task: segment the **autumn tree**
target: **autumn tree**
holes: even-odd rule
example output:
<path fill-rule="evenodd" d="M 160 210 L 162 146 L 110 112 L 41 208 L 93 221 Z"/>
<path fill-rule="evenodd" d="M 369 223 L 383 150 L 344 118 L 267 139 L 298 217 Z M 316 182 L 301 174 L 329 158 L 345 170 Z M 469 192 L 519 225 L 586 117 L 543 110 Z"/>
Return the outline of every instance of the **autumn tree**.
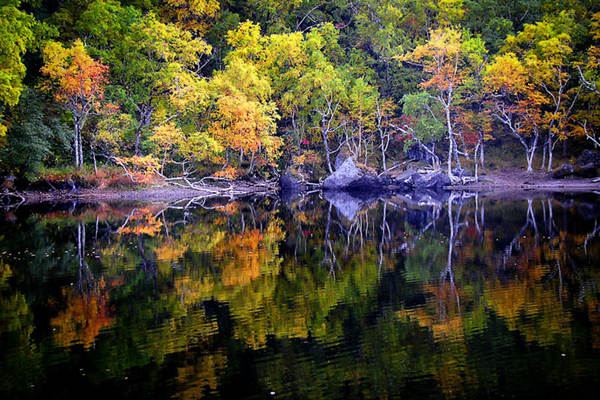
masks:
<path fill-rule="evenodd" d="M 526 68 L 513 53 L 497 56 L 495 60 L 486 68 L 484 80 L 487 89 L 492 95 L 487 102 L 491 115 L 506 127 L 510 135 L 517 139 L 525 151 L 527 166 L 527 172 L 533 172 L 532 164 L 538 145 L 543 124 L 543 108 L 547 101 L 542 94 L 537 91 L 527 72 Z"/>
<path fill-rule="evenodd" d="M 586 106 L 581 107 L 575 113 L 574 130 L 591 142 L 596 147 L 600 147 L 600 140 L 597 136 L 597 130 L 600 126 L 600 11 L 592 15 L 590 32 L 593 42 L 588 48 L 582 63 L 577 66 L 580 82 L 586 90 L 581 96 L 581 99 Z"/>
<path fill-rule="evenodd" d="M 460 167 L 458 143 L 461 138 L 461 132 L 457 131 L 456 126 L 457 115 L 464 111 L 458 106 L 462 99 L 469 95 L 468 91 L 470 87 L 469 82 L 473 75 L 480 71 L 485 61 L 486 50 L 481 39 L 477 37 L 472 37 L 467 34 L 452 28 L 442 28 L 430 31 L 430 38 L 425 44 L 417 46 L 413 51 L 399 57 L 400 61 L 415 64 L 423 68 L 425 79 L 420 85 L 442 108 L 448 143 L 447 167 L 449 176 L 453 177 L 452 166 L 454 161 Z"/>
<path fill-rule="evenodd" d="M 208 129 L 210 134 L 226 149 L 238 153 L 240 166 L 245 156 L 249 158 L 248 172 L 252 172 L 258 157 L 263 165 L 277 160 L 281 143 L 280 139 L 275 136 L 276 126 L 276 121 L 279 117 L 275 104 L 270 101 L 270 86 L 267 80 L 259 75 L 255 67 L 238 59 L 229 62 L 225 70 L 215 76 L 211 82 L 211 89 L 215 98 L 215 106 Z"/>
<path fill-rule="evenodd" d="M 165 0 L 160 12 L 167 19 L 172 21 L 180 28 L 201 36 L 205 34 L 212 19 L 214 19 L 219 11 L 220 7 L 220 3 L 216 0 Z"/>
<path fill-rule="evenodd" d="M 565 141 L 572 132 L 568 127 L 573 116 L 573 110 L 581 89 L 574 84 L 574 76 L 571 70 L 571 60 L 573 51 L 570 31 L 575 23 L 571 14 L 564 11 L 557 16 L 547 17 L 544 21 L 533 24 L 526 24 L 523 30 L 516 35 L 509 35 L 502 50 L 504 54 L 513 53 L 522 64 L 537 92 L 545 98 L 546 105 L 543 116 L 543 126 L 546 132 L 543 150 L 542 169 L 546 166 L 548 171 L 552 170 L 553 151 L 558 141 Z"/>
<path fill-rule="evenodd" d="M 82 131 L 90 114 L 99 108 L 104 97 L 105 86 L 108 82 L 108 67 L 89 56 L 86 49 L 81 40 L 76 40 L 71 47 L 66 48 L 56 42 L 51 42 L 43 49 L 44 63 L 41 69 L 42 73 L 49 78 L 49 87 L 54 87 L 54 98 L 64 109 L 72 114 L 75 135 L 73 145 L 75 153 L 75 166 L 80 169 L 83 164 L 83 148 Z"/>

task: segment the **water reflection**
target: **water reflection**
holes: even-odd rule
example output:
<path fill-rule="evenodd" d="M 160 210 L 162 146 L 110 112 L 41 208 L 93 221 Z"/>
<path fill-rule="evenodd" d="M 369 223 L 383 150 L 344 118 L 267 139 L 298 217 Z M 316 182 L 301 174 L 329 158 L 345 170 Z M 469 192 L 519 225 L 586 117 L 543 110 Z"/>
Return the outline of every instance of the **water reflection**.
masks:
<path fill-rule="evenodd" d="M 256 199 L 244 202 L 188 201 L 173 204 L 60 206 L 22 208 L 3 218 L 0 247 L 0 390 L 6 398 L 40 397 L 65 398 L 80 396 L 207 398 L 339 398 L 549 396 L 561 393 L 584 393 L 597 387 L 600 368 L 600 314 L 597 265 L 600 258 L 600 207 L 595 197 L 553 199 L 544 197 L 503 200 L 453 193 L 441 198 L 425 192 L 411 197 L 356 198 L 351 195 L 329 193 L 298 198 L 282 205 L 277 199 Z"/>

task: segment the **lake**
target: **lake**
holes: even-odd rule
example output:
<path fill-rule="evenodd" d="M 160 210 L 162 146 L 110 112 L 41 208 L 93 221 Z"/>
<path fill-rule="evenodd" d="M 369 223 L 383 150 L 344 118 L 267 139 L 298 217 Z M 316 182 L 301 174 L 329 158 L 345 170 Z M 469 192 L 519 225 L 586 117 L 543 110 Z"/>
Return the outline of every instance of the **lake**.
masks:
<path fill-rule="evenodd" d="M 408 197 L 397 195 L 378 200 L 360 199 L 341 193 L 315 194 L 304 198 L 182 201 L 170 204 L 39 204 L 2 212 L 0 228 L 0 398 L 82 399 L 157 398 L 190 399 L 335 399 L 550 398 L 588 396 L 600 390 L 600 199 L 598 195 L 530 195 L 507 199 L 458 194 Z"/>

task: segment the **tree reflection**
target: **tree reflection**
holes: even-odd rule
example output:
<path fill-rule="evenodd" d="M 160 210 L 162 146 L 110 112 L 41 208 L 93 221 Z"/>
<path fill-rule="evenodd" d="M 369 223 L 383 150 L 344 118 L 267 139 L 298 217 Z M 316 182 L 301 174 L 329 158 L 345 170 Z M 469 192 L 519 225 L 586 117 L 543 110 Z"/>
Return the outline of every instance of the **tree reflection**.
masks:
<path fill-rule="evenodd" d="M 400 397 L 417 374 L 436 395 L 452 396 L 499 386 L 500 379 L 473 357 L 482 338 L 494 337 L 510 348 L 526 345 L 530 351 L 573 352 L 584 337 L 591 348 L 600 349 L 600 312 L 598 304 L 598 270 L 592 267 L 600 257 L 597 219 L 579 219 L 573 204 L 534 197 L 499 204 L 495 199 L 452 193 L 442 202 L 421 197 L 419 201 L 401 196 L 361 201 L 351 218 L 318 196 L 306 196 L 284 206 L 271 199 L 240 201 L 217 200 L 114 208 L 104 205 L 82 209 L 69 207 L 22 221 L 17 217 L 12 224 L 23 224 L 5 252 L 13 254 L 24 243 L 33 243 L 45 257 L 29 256 L 26 269 L 15 269 L 7 255 L 0 256 L 0 299 L 3 311 L 0 339 L 11 335 L 21 358 L 31 363 L 45 352 L 61 350 L 70 357 L 78 347 L 93 356 L 98 369 L 122 378 L 133 368 L 155 368 L 174 378 L 174 397 L 189 398 L 218 395 L 236 379 L 255 379 L 260 390 L 288 393 L 292 390 L 305 398 L 323 398 L 343 387 L 351 396 L 370 392 L 380 397 Z M 54 339 L 36 348 L 25 348 L 36 329 Z M 239 370 L 241 357 L 249 363 L 252 372 Z M 25 233 L 44 239 L 38 243 L 26 238 Z"/>

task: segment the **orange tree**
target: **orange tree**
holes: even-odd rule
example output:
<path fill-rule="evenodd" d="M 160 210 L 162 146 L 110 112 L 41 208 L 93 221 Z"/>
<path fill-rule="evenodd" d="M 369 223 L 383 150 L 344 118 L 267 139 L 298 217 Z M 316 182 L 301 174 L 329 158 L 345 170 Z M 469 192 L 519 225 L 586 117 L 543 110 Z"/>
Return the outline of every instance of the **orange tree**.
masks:
<path fill-rule="evenodd" d="M 72 114 L 75 133 L 74 141 L 75 165 L 79 169 L 83 164 L 82 131 L 90 114 L 97 109 L 104 98 L 104 87 L 108 82 L 108 67 L 100 62 L 96 61 L 89 56 L 81 40 L 76 40 L 71 47 L 67 48 L 56 42 L 50 42 L 43 50 L 44 64 L 41 69 L 42 73 L 49 78 L 48 87 L 54 87 L 54 98 L 64 109 Z"/>

